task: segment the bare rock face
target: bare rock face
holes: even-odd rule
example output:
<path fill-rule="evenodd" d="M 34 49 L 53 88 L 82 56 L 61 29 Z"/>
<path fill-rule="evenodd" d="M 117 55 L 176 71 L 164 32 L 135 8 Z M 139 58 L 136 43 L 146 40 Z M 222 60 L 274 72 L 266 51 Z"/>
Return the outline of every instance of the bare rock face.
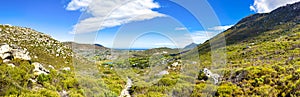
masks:
<path fill-rule="evenodd" d="M 31 60 L 31 58 L 28 51 L 25 49 L 23 49 L 17 46 L 13 45 L 4 44 L 0 44 L 0 56 L 2 59 L 4 63 L 8 63 L 12 60 L 14 59 L 29 60 L 27 61 Z M 14 67 L 13 63 L 12 65 L 11 63 L 10 66 Z"/>

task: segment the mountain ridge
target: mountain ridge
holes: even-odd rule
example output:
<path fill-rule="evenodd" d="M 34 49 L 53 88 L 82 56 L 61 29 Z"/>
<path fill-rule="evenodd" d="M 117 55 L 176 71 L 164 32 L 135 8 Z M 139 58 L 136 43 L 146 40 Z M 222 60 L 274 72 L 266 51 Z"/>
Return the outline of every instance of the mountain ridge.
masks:
<path fill-rule="evenodd" d="M 293 4 L 289 4 L 285 6 L 280 7 L 274 10 L 269 13 L 259 13 L 248 16 L 239 21 L 239 22 L 230 28 L 213 37 L 202 44 L 198 46 L 198 51 L 201 52 L 205 52 L 209 50 L 210 50 L 210 42 L 217 43 L 216 45 L 218 45 L 219 41 L 221 43 L 225 37 L 226 45 L 236 44 L 234 43 L 241 42 L 249 42 L 247 43 L 255 42 L 255 39 L 250 39 L 253 38 L 258 37 L 260 36 L 270 34 L 268 33 L 263 33 L 266 32 L 270 30 L 279 29 L 283 31 L 285 31 L 291 28 L 296 27 L 299 23 L 300 25 L 300 2 L 298 2 Z M 277 34 L 279 35 L 275 37 L 279 37 L 280 33 L 280 31 L 277 32 L 272 34 Z M 267 39 L 271 39 L 269 36 Z M 282 26 L 287 26 L 285 27 L 280 27 Z M 280 29 L 283 28 L 285 29 Z"/>

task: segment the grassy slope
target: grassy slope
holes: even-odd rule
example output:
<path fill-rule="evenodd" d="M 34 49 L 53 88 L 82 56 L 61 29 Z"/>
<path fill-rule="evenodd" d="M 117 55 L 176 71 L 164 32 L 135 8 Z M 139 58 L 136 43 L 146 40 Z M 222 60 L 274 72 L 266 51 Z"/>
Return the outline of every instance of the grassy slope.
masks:
<path fill-rule="evenodd" d="M 178 72 L 172 72 L 168 75 L 164 76 L 158 83 L 151 86 L 134 86 L 132 89 L 134 96 L 152 96 L 154 97 L 159 96 L 189 94 L 190 90 L 184 87 L 194 87 L 191 96 L 195 97 L 204 96 L 300 96 L 300 23 L 299 15 L 300 17 L 300 4 L 290 5 L 286 7 L 282 7 L 270 13 L 262 14 L 256 14 L 245 18 L 231 28 L 219 35 L 198 46 L 199 47 L 184 54 L 183 56 L 195 60 L 199 60 L 197 56 L 199 55 L 201 63 L 198 67 L 203 68 L 217 67 L 220 65 L 216 64 L 212 65 L 210 42 L 219 43 L 222 38 L 221 36 L 224 35 L 226 40 L 226 48 L 219 47 L 215 52 L 221 52 L 225 49 L 227 56 L 227 65 L 212 71 L 222 74 L 221 82 L 217 85 L 213 85 L 211 81 L 206 79 L 202 73 L 199 74 L 196 84 L 190 84 L 185 80 L 189 77 L 183 75 Z M 189 95 L 180 95 L 184 97 Z M 173 90 L 171 94 L 169 90 Z"/>
<path fill-rule="evenodd" d="M 17 26 L 0 25 L 1 31 L 0 43 L 4 43 L 12 45 L 16 45 L 28 50 L 32 59 L 33 60 L 27 61 L 23 61 L 18 59 L 14 59 L 13 62 L 20 65 L 14 68 L 8 66 L 1 62 L 0 69 L 1 67 L 0 73 L 1 77 L 1 88 L 0 95 L 2 96 L 6 95 L 15 96 L 52 96 L 59 96 L 59 92 L 64 91 L 62 90 L 68 91 L 70 95 L 74 95 L 81 96 L 84 94 L 80 89 L 78 83 L 74 77 L 73 67 L 72 62 L 72 53 L 70 49 L 59 42 L 53 39 L 49 36 L 36 31 L 29 28 L 15 27 Z M 44 76 L 42 75 L 38 76 L 38 83 L 33 83 L 28 79 L 35 78 L 32 71 L 34 67 L 30 63 L 37 62 L 42 63 L 44 67 L 52 72 L 48 75 Z M 60 69 L 66 67 L 71 67 L 73 71 L 61 71 Z M 55 69 L 48 68 L 48 65 L 52 65 Z"/>
<path fill-rule="evenodd" d="M 215 71 L 220 71 L 224 73 L 221 84 L 214 90 L 217 96 L 293 96 L 300 96 L 300 81 L 299 77 L 300 71 L 300 42 L 299 7 L 300 3 L 279 8 L 271 13 L 261 14 L 256 14 L 248 17 L 242 20 L 235 26 L 222 33 L 226 38 L 226 45 L 227 63 L 226 67 Z M 202 63 L 200 67 L 211 67 L 211 55 L 209 42 L 211 41 L 215 42 L 219 41 L 221 34 L 201 45 L 189 53 L 199 52 Z M 202 92 L 203 88 L 197 88 L 193 95 L 204 95 L 207 94 Z M 209 84 L 205 83 L 198 83 L 196 87 L 202 87 Z M 216 51 L 221 51 L 225 48 L 220 48 Z M 297 7 L 297 9 L 293 8 Z"/>

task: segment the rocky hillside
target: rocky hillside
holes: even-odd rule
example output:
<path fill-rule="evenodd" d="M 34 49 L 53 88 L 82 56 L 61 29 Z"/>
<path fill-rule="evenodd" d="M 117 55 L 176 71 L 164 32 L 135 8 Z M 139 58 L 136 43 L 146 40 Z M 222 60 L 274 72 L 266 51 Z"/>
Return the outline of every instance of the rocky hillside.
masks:
<path fill-rule="evenodd" d="M 235 25 L 229 29 L 223 32 L 224 37 L 225 36 L 226 40 L 226 44 L 229 45 L 240 43 L 246 43 L 244 42 L 251 43 L 256 42 L 256 43 L 265 41 L 269 41 L 273 39 L 278 38 L 283 35 L 288 34 L 284 32 L 290 32 L 292 28 L 296 28 L 299 25 L 300 21 L 300 2 L 296 3 L 285 6 L 279 8 L 269 13 L 260 13 L 248 16 L 240 21 Z M 202 44 L 204 45 L 199 45 L 198 49 L 204 51 L 210 50 L 210 46 L 209 41 L 206 42 Z M 219 41 L 218 38 L 219 38 L 223 35 L 219 35 L 209 40 L 215 40 L 215 42 Z"/>
<path fill-rule="evenodd" d="M 29 28 L 26 28 L 8 25 L 0 25 L 0 76 L 1 74 L 0 83 L 0 96 L 8 96 L 33 97 L 31 96 L 39 97 L 43 96 L 52 97 L 56 97 L 60 96 L 64 97 L 73 96 L 81 96 L 85 95 L 81 91 L 77 80 L 75 79 L 74 74 L 72 60 L 73 53 L 69 47 L 52 38 L 49 36 Z"/>
<path fill-rule="evenodd" d="M 196 86 L 197 90 L 193 92 L 193 96 L 209 95 L 222 96 L 265 96 L 294 97 L 300 96 L 300 18 L 300 2 L 288 5 L 279 8 L 269 13 L 255 14 L 247 17 L 238 22 L 235 26 L 212 38 L 186 54 L 187 56 L 195 53 L 199 53 L 201 63 L 200 67 L 212 69 L 212 71 L 221 73 L 221 80 L 218 86 L 210 86 L 212 85 L 209 81 L 210 78 L 205 77 L 205 72 L 200 72 L 198 79 L 199 81 Z M 216 43 L 217 48 L 215 52 L 220 52 L 225 51 L 226 55 L 226 65 L 222 66 L 214 63 L 211 57 L 212 55 L 210 42 Z M 224 35 L 226 40 L 226 47 L 217 47 L 222 39 L 222 35 Z M 205 86 L 215 87 L 215 90 L 211 90 L 209 91 L 205 90 Z M 224 67 L 222 68 L 214 69 L 213 67 Z"/>
<path fill-rule="evenodd" d="M 30 52 L 29 55 L 32 59 L 32 61 L 37 61 L 46 64 L 56 65 L 59 69 L 61 67 L 70 65 L 71 60 L 72 56 L 72 52 L 70 48 L 67 46 L 56 40 L 55 40 L 48 35 L 42 33 L 29 28 L 20 27 L 7 25 L 0 25 L 0 33 L 1 31 L 0 38 L 0 43 L 2 43 L 14 46 L 18 46 L 25 49 L 29 52 Z M 48 61 L 51 60 L 53 61 Z"/>

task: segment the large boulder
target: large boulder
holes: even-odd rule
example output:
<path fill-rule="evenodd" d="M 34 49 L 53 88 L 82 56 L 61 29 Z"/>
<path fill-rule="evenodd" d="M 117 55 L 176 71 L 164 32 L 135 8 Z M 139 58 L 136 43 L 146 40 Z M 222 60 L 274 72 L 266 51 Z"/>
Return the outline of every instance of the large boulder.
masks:
<path fill-rule="evenodd" d="M 4 63 L 9 63 L 11 60 L 16 59 L 27 60 L 31 60 L 31 58 L 28 51 L 25 49 L 23 49 L 15 45 L 9 46 L 11 45 L 5 44 L 0 44 L 0 56 L 2 59 Z"/>

